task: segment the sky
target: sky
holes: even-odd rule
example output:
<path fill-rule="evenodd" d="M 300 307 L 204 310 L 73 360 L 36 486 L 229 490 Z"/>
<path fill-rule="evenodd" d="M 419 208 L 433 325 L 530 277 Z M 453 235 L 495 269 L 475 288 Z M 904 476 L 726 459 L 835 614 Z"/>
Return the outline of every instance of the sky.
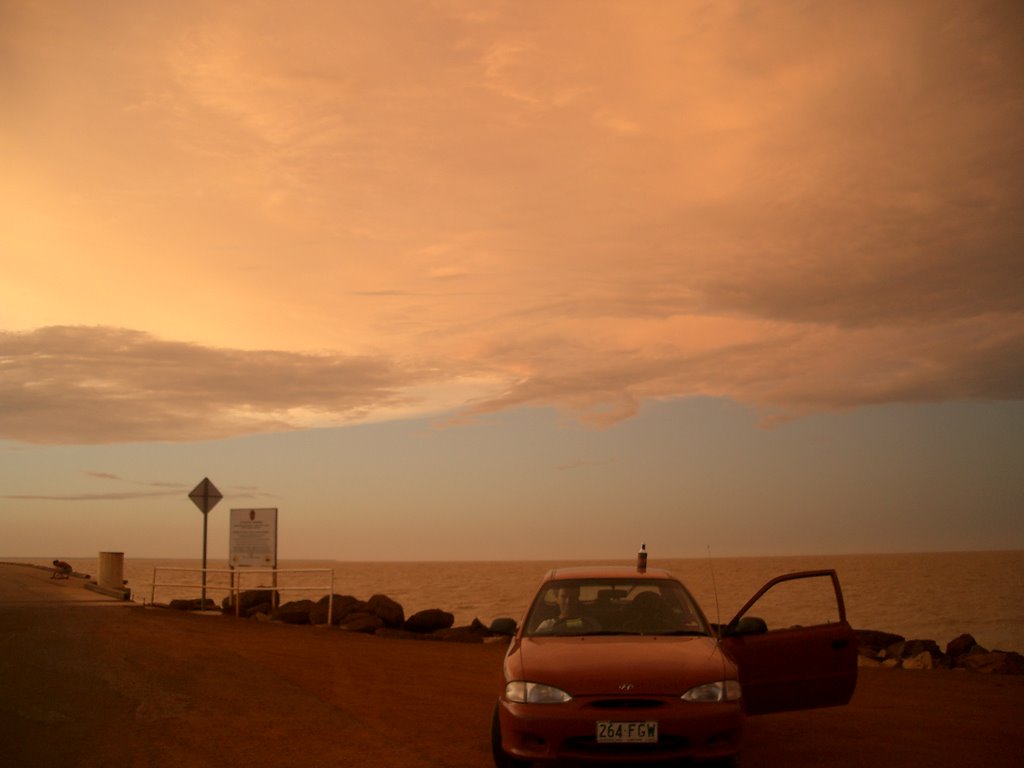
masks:
<path fill-rule="evenodd" d="M 229 508 L 278 508 L 280 558 L 361 560 L 628 559 L 643 540 L 655 557 L 1024 549 L 1024 6 L 1017 2 L 667 2 L 399 2 L 0 1 L 0 556 L 200 557 L 203 518 L 186 494 L 207 476 L 225 497 L 209 514 L 210 557 L 227 557 Z"/>

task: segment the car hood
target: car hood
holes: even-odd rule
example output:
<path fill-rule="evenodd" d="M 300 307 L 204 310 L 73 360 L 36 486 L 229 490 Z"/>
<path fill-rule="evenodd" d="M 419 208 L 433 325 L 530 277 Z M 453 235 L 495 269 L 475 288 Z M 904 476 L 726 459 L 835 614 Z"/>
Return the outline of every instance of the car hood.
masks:
<path fill-rule="evenodd" d="M 520 674 L 524 680 L 556 686 L 574 696 L 621 694 L 626 691 L 630 695 L 680 695 L 694 686 L 737 676 L 734 663 L 724 655 L 713 638 L 704 637 L 632 636 L 591 636 L 567 638 L 523 638 L 518 649 Z"/>

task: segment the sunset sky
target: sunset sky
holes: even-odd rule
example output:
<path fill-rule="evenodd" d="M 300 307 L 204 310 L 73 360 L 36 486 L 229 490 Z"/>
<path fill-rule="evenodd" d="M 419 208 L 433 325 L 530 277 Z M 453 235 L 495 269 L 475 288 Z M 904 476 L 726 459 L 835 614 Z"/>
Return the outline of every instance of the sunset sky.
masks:
<path fill-rule="evenodd" d="M 479 2 L 475 0 L 137 3 L 126 0 L 0 0 L 0 556 L 200 556 L 202 516 L 186 495 L 206 475 L 226 496 L 210 516 L 210 557 L 226 557 L 229 508 L 278 507 L 280 557 L 370 560 L 625 558 L 644 540 L 654 556 L 742 555 L 1024 548 L 1024 4 L 1017 2 L 669 2 Z"/>

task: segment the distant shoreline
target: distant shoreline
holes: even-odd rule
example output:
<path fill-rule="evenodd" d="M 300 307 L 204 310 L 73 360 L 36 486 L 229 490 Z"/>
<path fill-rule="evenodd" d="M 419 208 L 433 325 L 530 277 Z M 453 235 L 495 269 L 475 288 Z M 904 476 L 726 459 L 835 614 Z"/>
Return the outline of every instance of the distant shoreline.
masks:
<path fill-rule="evenodd" d="M 635 562 L 633 557 L 594 557 L 564 559 L 560 558 L 492 558 L 392 560 L 380 559 L 355 560 L 326 557 L 288 557 L 279 559 L 279 563 L 334 562 L 350 565 L 448 564 L 534 563 L 545 564 L 556 562 L 567 564 L 618 564 Z M 826 558 L 851 558 L 943 555 L 1002 554 L 1024 553 L 1024 547 L 1019 548 L 900 551 L 885 552 L 801 553 L 744 554 L 712 553 L 710 561 L 727 560 L 807 559 Z M 192 555 L 178 556 L 132 555 L 131 560 L 156 561 L 201 561 L 201 557 Z M 709 558 L 707 554 L 677 555 L 659 553 L 656 560 L 675 561 L 708 562 Z M 44 555 L 32 556 L 0 555 L 0 563 L 22 564 L 16 561 L 38 560 L 52 561 L 53 557 Z M 61 555 L 60 559 L 96 560 L 97 554 Z M 209 557 L 208 562 L 228 563 L 227 557 Z"/>

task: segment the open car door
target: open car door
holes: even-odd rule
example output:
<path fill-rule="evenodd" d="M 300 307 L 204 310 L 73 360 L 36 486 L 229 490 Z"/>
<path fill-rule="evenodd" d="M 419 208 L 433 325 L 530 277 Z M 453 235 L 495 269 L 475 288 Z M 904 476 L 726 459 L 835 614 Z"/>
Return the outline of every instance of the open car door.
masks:
<path fill-rule="evenodd" d="M 855 634 L 846 619 L 844 602 L 837 574 L 833 569 L 793 573 L 775 578 L 763 586 L 722 630 L 722 645 L 737 663 L 746 711 L 750 715 L 847 704 L 853 694 L 857 675 L 857 652 Z"/>

